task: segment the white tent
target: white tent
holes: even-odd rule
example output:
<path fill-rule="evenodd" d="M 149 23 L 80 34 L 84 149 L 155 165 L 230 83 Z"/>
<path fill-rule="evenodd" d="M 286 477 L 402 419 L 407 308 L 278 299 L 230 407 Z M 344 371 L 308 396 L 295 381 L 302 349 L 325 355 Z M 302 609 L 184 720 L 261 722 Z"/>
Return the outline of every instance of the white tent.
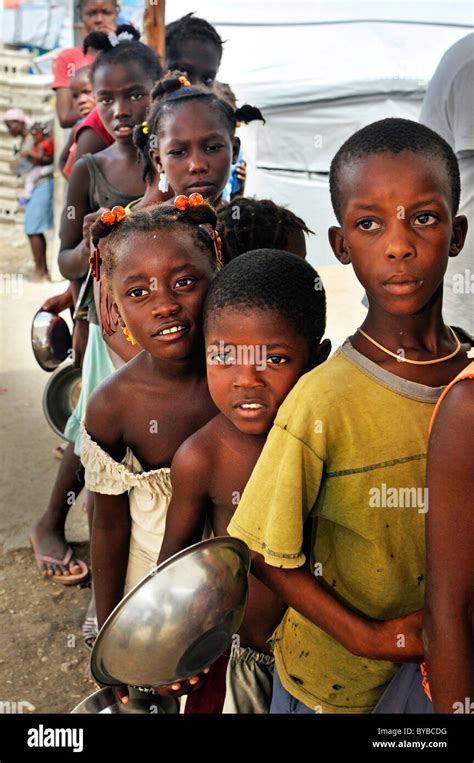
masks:
<path fill-rule="evenodd" d="M 261 107 L 267 120 L 265 127 L 251 126 L 240 130 L 249 166 L 249 176 L 246 192 L 285 204 L 302 217 L 317 234 L 309 240 L 309 255 L 313 264 L 333 264 L 334 260 L 327 243 L 327 229 L 334 221 L 329 196 L 327 175 L 332 156 L 350 134 L 370 122 L 389 116 L 417 119 L 427 84 L 445 50 L 473 29 L 472 2 L 438 2 L 431 0 L 410 0 L 366 2 L 295 0 L 291 3 L 280 0 L 207 1 L 179 2 L 167 1 L 166 22 L 192 11 L 213 23 L 226 43 L 219 79 L 231 84 L 240 101 Z"/>

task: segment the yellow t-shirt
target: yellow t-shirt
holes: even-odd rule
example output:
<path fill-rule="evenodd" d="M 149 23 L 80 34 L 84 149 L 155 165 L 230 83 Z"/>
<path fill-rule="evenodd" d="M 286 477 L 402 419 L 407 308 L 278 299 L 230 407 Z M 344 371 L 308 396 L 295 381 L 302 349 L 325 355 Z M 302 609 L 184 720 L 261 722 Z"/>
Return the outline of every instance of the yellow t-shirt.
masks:
<path fill-rule="evenodd" d="M 303 524 L 309 516 L 313 524 L 311 568 L 326 587 L 332 588 L 342 603 L 373 619 L 388 620 L 422 608 L 425 588 L 424 515 L 428 506 L 424 490 L 428 428 L 435 403 L 443 390 L 411 382 L 389 373 L 357 352 L 347 340 L 331 359 L 299 380 L 280 408 L 273 427 L 227 531 L 245 541 L 251 549 L 262 554 L 268 564 L 289 569 L 304 565 Z M 284 688 L 307 706 L 328 713 L 369 713 L 398 669 L 395 663 L 359 658 L 290 607 L 274 635 L 276 665 Z"/>

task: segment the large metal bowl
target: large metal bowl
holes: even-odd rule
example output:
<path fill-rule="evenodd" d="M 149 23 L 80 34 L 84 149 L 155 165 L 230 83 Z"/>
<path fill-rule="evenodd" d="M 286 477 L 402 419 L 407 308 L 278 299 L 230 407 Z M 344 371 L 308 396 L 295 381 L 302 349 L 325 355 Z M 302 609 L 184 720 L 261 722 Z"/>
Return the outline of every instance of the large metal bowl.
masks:
<path fill-rule="evenodd" d="M 48 380 L 43 395 L 43 411 L 48 422 L 58 436 L 64 437 L 64 432 L 67 421 L 77 404 L 81 389 L 81 369 L 75 368 L 70 364 L 66 364 L 54 372 Z"/>
<path fill-rule="evenodd" d="M 34 316 L 31 329 L 31 342 L 34 355 L 38 363 L 42 369 L 49 372 L 53 371 L 65 360 L 72 345 L 71 333 L 67 324 L 59 315 L 40 309 Z"/>
<path fill-rule="evenodd" d="M 176 700 L 155 695 L 144 695 L 141 697 L 130 697 L 126 703 L 122 703 L 117 697 L 112 687 L 105 687 L 91 694 L 72 710 L 70 714 L 177 714 L 179 709 Z"/>
<path fill-rule="evenodd" d="M 91 672 L 99 683 L 109 685 L 124 684 L 149 688 L 153 688 L 183 680 L 197 674 L 214 662 L 230 644 L 244 617 L 247 597 L 250 554 L 247 546 L 239 540 L 228 537 L 218 537 L 197 544 L 177 554 L 154 569 L 128 593 L 111 614 L 100 631 L 91 655 Z"/>

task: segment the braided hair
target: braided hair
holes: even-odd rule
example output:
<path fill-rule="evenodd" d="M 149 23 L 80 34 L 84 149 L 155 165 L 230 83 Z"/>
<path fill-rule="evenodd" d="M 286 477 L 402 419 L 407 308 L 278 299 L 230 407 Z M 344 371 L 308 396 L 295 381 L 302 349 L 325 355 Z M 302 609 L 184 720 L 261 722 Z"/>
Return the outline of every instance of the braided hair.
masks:
<path fill-rule="evenodd" d="M 85 37 L 83 45 L 84 54 L 90 47 L 100 51 L 92 64 L 91 77 L 93 81 L 96 72 L 101 67 L 109 64 L 114 65 L 120 64 L 125 66 L 132 63 L 137 63 L 151 80 L 155 80 L 162 76 L 162 68 L 159 58 L 153 50 L 140 41 L 140 33 L 133 25 L 125 24 L 118 26 L 115 33 L 109 33 L 94 31 L 90 33 Z"/>
<path fill-rule="evenodd" d="M 213 90 L 200 85 L 193 85 L 183 86 L 182 81 L 185 76 L 182 72 L 174 71 L 168 73 L 157 82 L 151 93 L 152 103 L 145 130 L 141 126 L 137 126 L 134 131 L 134 142 L 143 155 L 144 166 L 143 179 L 147 182 L 151 181 L 156 173 L 149 155 L 150 148 L 157 145 L 160 132 L 160 126 L 165 116 L 175 108 L 197 100 L 204 103 L 216 111 L 227 126 L 231 138 L 234 138 L 237 122 L 249 123 L 256 120 L 261 120 L 265 125 L 265 120 L 259 108 L 246 104 L 236 109 L 226 100 L 218 96 Z"/>
<path fill-rule="evenodd" d="M 246 252 L 253 250 L 270 248 L 277 250 L 286 250 L 290 234 L 294 231 L 301 231 L 306 234 L 313 233 L 306 225 L 304 221 L 289 210 L 284 207 L 276 205 L 272 200 L 240 197 L 221 207 L 218 212 L 218 231 L 222 241 L 223 261 L 227 263 Z"/>
<path fill-rule="evenodd" d="M 94 246 L 98 246 L 100 239 L 107 238 L 106 247 L 102 255 L 105 279 L 110 290 L 111 277 L 116 264 L 117 257 L 123 255 L 126 249 L 123 245 L 134 235 L 141 232 L 147 233 L 161 230 L 182 235 L 190 235 L 199 249 L 210 259 L 213 270 L 217 265 L 214 242 L 211 232 L 216 227 L 217 217 L 215 212 L 210 204 L 205 201 L 202 205 L 181 210 L 164 204 L 154 206 L 148 209 L 133 211 L 120 221 L 116 221 L 111 225 L 104 224 L 98 216 L 91 229 L 91 235 Z"/>
<path fill-rule="evenodd" d="M 166 25 L 166 50 L 167 64 L 170 66 L 179 55 L 179 48 L 182 43 L 193 39 L 211 43 L 217 50 L 219 63 L 222 56 L 223 42 L 220 36 L 216 30 L 210 23 L 203 19 L 194 16 L 194 13 L 189 13 L 179 19 Z"/>

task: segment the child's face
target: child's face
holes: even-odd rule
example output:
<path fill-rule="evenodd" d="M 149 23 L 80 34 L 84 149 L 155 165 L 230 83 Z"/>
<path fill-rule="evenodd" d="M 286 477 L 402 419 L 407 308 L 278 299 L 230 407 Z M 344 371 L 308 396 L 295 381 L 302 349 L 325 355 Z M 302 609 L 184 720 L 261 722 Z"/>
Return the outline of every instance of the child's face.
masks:
<path fill-rule="evenodd" d="M 91 112 L 95 105 L 95 101 L 91 81 L 87 75 L 78 75 L 70 81 L 69 87 L 72 96 L 72 100 L 74 105 L 81 116 L 85 116 Z"/>
<path fill-rule="evenodd" d="M 112 289 L 115 302 L 122 319 L 139 345 L 154 357 L 165 360 L 178 360 L 188 358 L 202 342 L 202 309 L 208 286 L 213 274 L 209 257 L 198 248 L 190 235 L 178 235 L 157 231 L 138 233 L 127 239 L 122 252 L 118 252 L 112 276 Z"/>
<path fill-rule="evenodd" d="M 218 48 L 209 41 L 192 39 L 180 43 L 180 49 L 173 58 L 167 59 L 167 68 L 171 70 L 177 70 L 186 72 L 189 80 L 192 84 L 203 84 L 209 87 L 213 83 L 216 77 L 220 62 Z"/>
<path fill-rule="evenodd" d="M 150 102 L 150 91 L 153 85 L 153 81 L 145 76 L 141 67 L 135 64 L 121 65 L 103 65 L 95 72 L 93 87 L 98 110 L 102 121 L 107 130 L 117 142 L 132 143 L 134 126 L 141 123 L 146 119 L 146 115 Z"/>
<path fill-rule="evenodd" d="M 112 0 L 87 0 L 82 9 L 81 15 L 81 19 L 84 25 L 86 35 L 92 31 L 111 32 L 115 31 L 117 24 L 117 10 L 116 3 Z"/>
<path fill-rule="evenodd" d="M 461 251 L 465 236 L 465 218 L 458 217 L 453 220 L 449 180 L 443 162 L 412 152 L 405 151 L 398 154 L 386 153 L 377 154 L 353 161 L 344 168 L 340 178 L 342 219 L 342 228 L 330 228 L 329 236 L 334 252 L 343 264 L 352 263 L 358 279 L 366 290 L 371 308 L 376 305 L 392 315 L 411 315 L 419 312 L 430 303 L 434 295 L 441 297 L 443 279 L 449 256 L 455 256 Z"/>
<path fill-rule="evenodd" d="M 275 311 L 255 308 L 239 309 L 228 308 L 207 319 L 205 340 L 206 348 L 208 385 L 213 400 L 222 413 L 242 432 L 255 435 L 266 433 L 270 430 L 279 407 L 298 379 L 308 368 L 310 350 L 306 339 L 299 335 L 283 316 Z"/>
<path fill-rule="evenodd" d="M 165 172 L 169 182 L 175 193 L 189 195 L 194 192 L 199 192 L 212 203 L 220 197 L 229 177 L 233 158 L 238 154 L 238 139 L 232 140 L 228 129 L 217 110 L 207 104 L 196 101 L 173 108 L 161 121 L 158 150 L 150 150 L 150 157 L 158 172 Z"/>

